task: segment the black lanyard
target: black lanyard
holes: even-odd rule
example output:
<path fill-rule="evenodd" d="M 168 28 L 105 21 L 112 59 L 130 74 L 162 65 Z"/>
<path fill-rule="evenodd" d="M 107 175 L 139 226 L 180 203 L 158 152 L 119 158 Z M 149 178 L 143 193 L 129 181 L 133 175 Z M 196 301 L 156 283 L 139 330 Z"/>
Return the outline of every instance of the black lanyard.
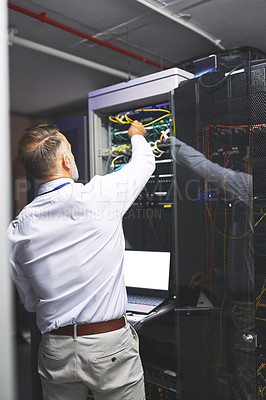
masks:
<path fill-rule="evenodd" d="M 49 191 L 39 194 L 39 196 L 52 192 L 58 190 L 67 185 L 71 183 L 70 182 L 66 182 L 62 184 Z"/>

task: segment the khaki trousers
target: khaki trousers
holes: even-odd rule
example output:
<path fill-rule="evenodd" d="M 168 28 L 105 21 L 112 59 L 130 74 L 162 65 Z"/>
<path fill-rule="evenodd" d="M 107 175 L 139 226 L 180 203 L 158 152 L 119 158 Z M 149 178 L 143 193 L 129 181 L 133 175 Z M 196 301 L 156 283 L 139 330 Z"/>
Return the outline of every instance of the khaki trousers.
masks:
<path fill-rule="evenodd" d="M 143 371 L 139 354 L 138 336 L 134 330 L 127 322 L 125 327 L 115 331 L 93 335 L 79 336 L 74 340 L 72 336 L 55 335 L 47 333 L 43 335 L 39 350 L 39 373 L 41 377 L 44 400 L 87 400 L 88 393 L 88 389 L 91 390 L 95 400 L 145 400 L 144 387 Z"/>

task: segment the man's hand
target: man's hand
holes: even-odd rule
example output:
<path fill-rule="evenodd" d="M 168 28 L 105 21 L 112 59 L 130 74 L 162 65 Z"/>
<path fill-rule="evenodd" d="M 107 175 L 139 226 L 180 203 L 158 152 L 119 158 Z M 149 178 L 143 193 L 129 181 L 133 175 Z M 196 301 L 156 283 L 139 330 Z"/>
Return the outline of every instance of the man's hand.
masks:
<path fill-rule="evenodd" d="M 145 136 L 146 131 L 144 127 L 140 121 L 135 120 L 130 127 L 128 133 L 129 138 L 130 138 L 135 135 L 140 135 Z"/>
<path fill-rule="evenodd" d="M 213 276 L 213 271 L 211 270 L 207 270 L 209 271 L 200 271 L 194 274 L 191 278 L 190 282 L 190 286 L 194 289 L 199 286 L 200 286 L 200 284 L 204 282 L 208 282 L 212 280 Z"/>

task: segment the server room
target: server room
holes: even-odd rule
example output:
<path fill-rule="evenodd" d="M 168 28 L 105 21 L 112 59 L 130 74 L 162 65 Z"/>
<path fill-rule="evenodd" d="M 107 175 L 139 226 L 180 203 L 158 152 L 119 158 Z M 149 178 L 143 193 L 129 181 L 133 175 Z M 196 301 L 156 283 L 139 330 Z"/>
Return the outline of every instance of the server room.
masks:
<path fill-rule="evenodd" d="M 266 400 L 266 22 L 266 0 L 11 0 L 0 3 L 1 103 L 2 138 L 1 177 L 1 267 L 0 400 Z"/>

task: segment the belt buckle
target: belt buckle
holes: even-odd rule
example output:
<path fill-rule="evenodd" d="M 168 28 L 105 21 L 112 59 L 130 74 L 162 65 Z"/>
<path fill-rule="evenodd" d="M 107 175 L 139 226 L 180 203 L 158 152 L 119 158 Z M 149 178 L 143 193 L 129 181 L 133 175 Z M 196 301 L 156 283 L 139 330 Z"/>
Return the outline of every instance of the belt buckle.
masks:
<path fill-rule="evenodd" d="M 76 340 L 77 338 L 77 324 L 74 324 L 73 327 L 73 340 Z"/>

